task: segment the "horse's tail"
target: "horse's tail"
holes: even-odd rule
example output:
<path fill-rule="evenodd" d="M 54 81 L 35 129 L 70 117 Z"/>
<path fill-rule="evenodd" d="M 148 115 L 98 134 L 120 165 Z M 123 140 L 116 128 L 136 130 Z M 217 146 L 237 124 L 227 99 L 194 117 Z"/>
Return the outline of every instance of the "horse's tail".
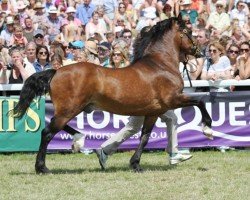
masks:
<path fill-rule="evenodd" d="M 15 115 L 17 117 L 21 118 L 26 112 L 30 105 L 32 101 L 35 97 L 40 97 L 44 94 L 49 91 L 50 85 L 50 81 L 57 71 L 53 69 L 49 69 L 32 75 L 26 80 L 20 93 L 20 96 L 19 101 L 12 111 L 11 110 L 11 114 Z"/>

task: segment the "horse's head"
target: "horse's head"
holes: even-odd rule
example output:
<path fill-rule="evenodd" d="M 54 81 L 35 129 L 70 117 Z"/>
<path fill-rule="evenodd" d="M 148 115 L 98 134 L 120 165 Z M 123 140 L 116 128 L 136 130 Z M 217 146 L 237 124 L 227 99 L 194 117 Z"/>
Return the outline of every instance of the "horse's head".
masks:
<path fill-rule="evenodd" d="M 192 35 L 192 31 L 188 28 L 186 27 L 185 23 L 182 19 L 181 15 L 180 14 L 177 20 L 176 27 L 177 34 L 176 32 L 176 34 L 175 39 L 178 44 L 181 51 L 181 53 L 183 53 L 187 55 L 192 55 L 198 58 L 203 56 L 197 44 Z"/>

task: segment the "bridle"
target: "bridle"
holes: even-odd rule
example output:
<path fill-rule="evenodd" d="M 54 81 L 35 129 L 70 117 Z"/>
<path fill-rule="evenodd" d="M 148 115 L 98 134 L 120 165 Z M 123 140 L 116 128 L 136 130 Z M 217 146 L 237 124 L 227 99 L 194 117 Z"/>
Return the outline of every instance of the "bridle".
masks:
<path fill-rule="evenodd" d="M 182 43 L 182 39 L 184 36 L 184 35 L 191 41 L 192 45 L 191 50 L 194 56 L 197 57 L 195 56 L 200 55 L 200 50 L 197 45 L 192 39 L 190 35 L 189 35 L 187 30 L 185 27 L 182 31 L 182 33 L 180 35 L 181 39 L 181 43 Z M 183 72 L 186 71 L 191 88 L 192 86 L 192 84 L 191 79 L 189 75 L 189 72 L 187 68 L 188 58 L 186 54 L 185 55 L 185 60 L 183 62 L 184 67 Z"/>

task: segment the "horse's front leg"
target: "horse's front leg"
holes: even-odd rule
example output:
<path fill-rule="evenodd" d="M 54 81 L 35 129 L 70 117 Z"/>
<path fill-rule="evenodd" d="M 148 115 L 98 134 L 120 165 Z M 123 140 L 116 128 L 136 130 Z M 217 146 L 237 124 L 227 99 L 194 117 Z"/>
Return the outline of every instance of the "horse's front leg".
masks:
<path fill-rule="evenodd" d="M 182 99 L 180 107 L 193 106 L 197 106 L 201 112 L 202 116 L 202 120 L 203 130 L 204 135 L 208 137 L 209 139 L 213 139 L 213 132 L 211 128 L 212 124 L 212 120 L 206 109 L 204 101 L 202 99 L 203 95 L 202 95 L 198 93 L 195 93 L 191 95 L 186 94 L 181 97 L 184 99 Z"/>
<path fill-rule="evenodd" d="M 147 145 L 151 132 L 158 117 L 159 116 L 156 116 L 152 117 L 145 117 L 144 124 L 143 123 L 142 133 L 140 141 L 140 143 L 134 154 L 131 158 L 130 161 L 130 165 L 135 172 L 141 172 L 143 171 L 139 164 L 143 149 Z"/>

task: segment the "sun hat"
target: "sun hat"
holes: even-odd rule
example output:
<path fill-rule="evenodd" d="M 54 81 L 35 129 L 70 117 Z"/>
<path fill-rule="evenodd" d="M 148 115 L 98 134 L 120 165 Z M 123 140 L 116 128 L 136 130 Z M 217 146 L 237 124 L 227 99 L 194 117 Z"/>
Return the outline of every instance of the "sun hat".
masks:
<path fill-rule="evenodd" d="M 33 35 L 35 38 L 36 35 L 40 35 L 44 36 L 44 34 L 43 30 L 39 29 L 38 29 L 34 31 Z"/>
<path fill-rule="evenodd" d="M 9 16 L 6 18 L 6 23 L 7 25 L 12 24 L 14 24 L 14 20 L 13 17 Z"/>
<path fill-rule="evenodd" d="M 217 5 L 223 5 L 221 6 L 225 7 L 225 5 L 223 1 L 219 0 L 214 4 Z"/>
<path fill-rule="evenodd" d="M 50 6 L 49 9 L 48 13 L 53 14 L 58 14 L 58 11 L 56 7 L 54 6 Z"/>
<path fill-rule="evenodd" d="M 84 48 L 84 42 L 79 40 L 72 42 L 70 42 L 69 46 L 80 49 Z"/>
<path fill-rule="evenodd" d="M 66 13 L 75 13 L 76 11 L 74 7 L 70 6 L 66 9 Z"/>
<path fill-rule="evenodd" d="M 0 2 L 4 3 L 8 3 L 8 0 L 3 0 Z"/>
<path fill-rule="evenodd" d="M 98 47 L 103 49 L 106 50 L 111 50 L 111 44 L 107 42 L 103 42 L 99 44 Z"/>
<path fill-rule="evenodd" d="M 96 54 L 97 54 L 97 46 L 96 42 L 92 41 L 86 41 L 85 46 L 85 48 L 91 52 L 91 53 Z"/>
<path fill-rule="evenodd" d="M 22 9 L 26 8 L 27 5 L 22 1 L 18 1 L 17 4 L 17 8 L 18 10 L 22 10 Z"/>
<path fill-rule="evenodd" d="M 35 9 L 43 9 L 44 7 L 44 5 L 40 2 L 36 2 L 34 8 Z"/>
<path fill-rule="evenodd" d="M 187 5 L 192 4 L 192 1 L 190 0 L 182 0 L 180 4 L 181 5 Z"/>

